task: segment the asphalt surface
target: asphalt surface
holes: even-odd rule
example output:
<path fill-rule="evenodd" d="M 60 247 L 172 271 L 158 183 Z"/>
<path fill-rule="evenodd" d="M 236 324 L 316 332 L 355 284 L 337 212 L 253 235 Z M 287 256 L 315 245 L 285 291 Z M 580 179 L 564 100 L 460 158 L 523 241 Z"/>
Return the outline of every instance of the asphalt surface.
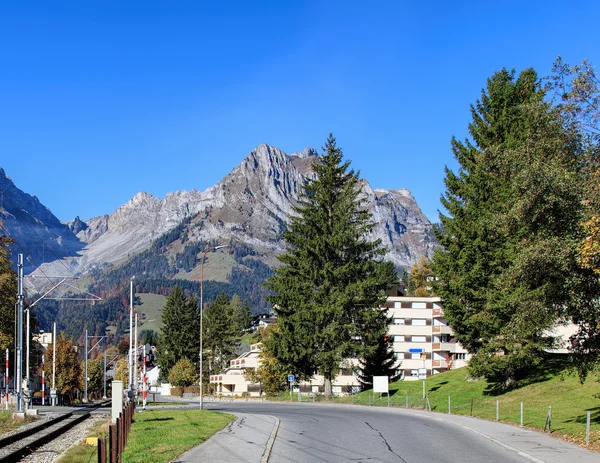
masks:
<path fill-rule="evenodd" d="M 266 463 L 359 462 L 408 463 L 431 462 L 529 462 L 562 463 L 567 462 L 600 463 L 600 454 L 538 432 L 511 425 L 462 416 L 394 408 L 305 403 L 244 402 L 239 401 L 205 402 L 206 409 L 234 414 L 238 417 L 227 427 L 202 444 L 182 455 L 176 462 L 183 463 L 206 461 L 213 463 Z M 189 402 L 189 407 L 198 407 L 198 401 L 192 402 L 182 399 L 162 397 L 161 401 Z M 45 412 L 70 411 L 74 409 L 65 407 L 45 407 Z M 175 409 L 188 408 L 181 404 Z M 165 405 L 156 408 L 171 408 Z"/>
<path fill-rule="evenodd" d="M 183 463 L 199 461 L 248 463 L 269 462 L 273 463 L 344 462 L 401 462 L 410 463 L 448 461 L 453 462 L 536 462 L 559 463 L 574 461 L 585 463 L 600 463 L 600 455 L 546 435 L 517 427 L 468 417 L 403 409 L 303 403 L 204 402 L 207 409 L 235 414 L 239 417 L 230 426 L 199 446 L 183 455 L 178 461 Z M 276 439 L 268 441 L 276 427 Z M 271 450 L 266 460 L 265 450 Z"/>

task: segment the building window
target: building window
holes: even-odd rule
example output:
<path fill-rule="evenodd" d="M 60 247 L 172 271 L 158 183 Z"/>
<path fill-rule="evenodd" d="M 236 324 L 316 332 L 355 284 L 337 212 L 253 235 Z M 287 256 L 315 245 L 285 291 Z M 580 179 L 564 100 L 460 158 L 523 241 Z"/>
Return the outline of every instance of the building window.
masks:
<path fill-rule="evenodd" d="M 405 340 L 405 339 L 404 335 L 395 335 L 394 338 L 394 342 L 404 342 Z"/>
<path fill-rule="evenodd" d="M 426 336 L 412 336 L 411 341 L 414 342 L 418 343 L 422 343 L 426 342 Z"/>
<path fill-rule="evenodd" d="M 411 376 L 415 377 L 418 376 L 418 371 L 417 369 L 413 369 L 412 371 L 411 369 Z"/>
<path fill-rule="evenodd" d="M 428 307 L 427 306 L 426 302 L 412 302 L 412 306 L 411 308 L 415 309 L 420 308 L 424 309 Z"/>
<path fill-rule="evenodd" d="M 414 326 L 426 326 L 426 320 L 424 319 L 412 319 L 412 320 L 411 324 Z"/>
<path fill-rule="evenodd" d="M 405 324 L 405 320 L 402 318 L 394 318 L 393 320 L 393 324 L 396 325 L 403 325 Z"/>
<path fill-rule="evenodd" d="M 417 360 L 421 359 L 421 353 L 411 353 L 411 359 L 413 360 Z"/>
<path fill-rule="evenodd" d="M 464 353 L 456 353 L 455 355 L 455 359 L 458 360 L 466 360 L 466 354 Z"/>

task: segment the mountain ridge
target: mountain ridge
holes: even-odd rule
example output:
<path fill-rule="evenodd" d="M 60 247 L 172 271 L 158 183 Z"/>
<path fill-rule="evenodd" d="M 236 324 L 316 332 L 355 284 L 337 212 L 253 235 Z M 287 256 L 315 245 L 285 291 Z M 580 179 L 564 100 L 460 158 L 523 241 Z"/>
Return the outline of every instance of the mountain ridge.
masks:
<path fill-rule="evenodd" d="M 19 191 L 24 201 L 36 210 L 36 220 L 57 236 L 54 241 L 61 242 L 66 238 L 69 243 L 59 254 L 63 262 L 44 263 L 42 268 L 50 272 L 65 264 L 75 273 L 84 273 L 92 268 L 121 261 L 138 253 L 149 246 L 162 235 L 177 227 L 183 220 L 196 215 L 201 215 L 194 227 L 187 231 L 187 239 L 191 241 L 238 241 L 250 246 L 263 254 L 276 254 L 284 250 L 281 234 L 304 184 L 315 176 L 311 165 L 318 160 L 318 152 L 311 147 L 289 155 L 277 148 L 264 143 L 255 148 L 230 172 L 214 185 L 201 192 L 197 190 L 168 192 L 162 199 L 141 190 L 112 213 L 94 217 L 84 222 L 78 217 L 64 225 L 36 198 Z M 409 190 L 402 188 L 395 190 L 382 188 L 372 189 L 367 180 L 361 179 L 367 208 L 371 211 L 375 225 L 371 238 L 379 238 L 389 251 L 386 257 L 399 267 L 410 268 L 422 254 L 430 257 L 437 244 L 433 235 L 431 223 L 423 214 Z M 8 177 L 0 169 L 0 180 Z M 13 232 L 19 228 L 12 222 Z"/>

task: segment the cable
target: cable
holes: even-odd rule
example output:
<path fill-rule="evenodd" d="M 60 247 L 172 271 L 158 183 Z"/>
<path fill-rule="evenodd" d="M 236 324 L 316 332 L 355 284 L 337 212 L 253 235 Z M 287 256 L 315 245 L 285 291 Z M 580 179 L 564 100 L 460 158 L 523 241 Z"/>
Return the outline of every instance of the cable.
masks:
<path fill-rule="evenodd" d="M 20 244 L 18 240 L 12 236 L 8 230 L 4 227 L 2 227 L 6 230 L 7 236 L 11 238 L 13 242 L 21 251 L 26 257 L 27 260 L 31 263 L 36 266 L 39 271 L 48 279 L 52 279 L 52 277 L 49 277 L 39 265 L 34 261 L 33 263 L 32 260 L 33 260 L 30 254 L 25 250 L 23 248 Z M 64 296 L 64 295 L 61 291 L 60 295 Z"/>
<path fill-rule="evenodd" d="M 22 219 L 32 231 L 40 241 L 42 245 L 47 247 L 49 251 L 57 261 L 59 261 L 72 276 L 75 277 L 75 275 L 66 265 L 52 250 L 44 241 L 32 226 L 22 214 L 21 214 L 16 206 L 8 196 L 7 196 L 5 191 L 0 188 L 0 191 L 3 195 L 8 200 L 15 210 L 16 213 L 20 215 Z"/>

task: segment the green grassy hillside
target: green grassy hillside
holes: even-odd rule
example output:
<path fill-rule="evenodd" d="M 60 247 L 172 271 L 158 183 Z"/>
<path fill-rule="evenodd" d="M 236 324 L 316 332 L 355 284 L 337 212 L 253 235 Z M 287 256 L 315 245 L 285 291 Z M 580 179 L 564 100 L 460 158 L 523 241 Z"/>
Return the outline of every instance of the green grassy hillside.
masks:
<path fill-rule="evenodd" d="M 526 380 L 522 380 L 518 388 L 506 393 L 495 393 L 493 387 L 484 380 L 475 380 L 469 377 L 466 367 L 429 377 L 426 381 L 426 391 L 432 411 L 448 413 L 448 397 L 450 397 L 450 409 L 453 414 L 471 415 L 491 420 L 496 420 L 496 401 L 498 401 L 499 421 L 520 424 L 520 403 L 523 402 L 524 414 L 524 426 L 543 430 L 550 405 L 553 418 L 551 422 L 553 435 L 581 444 L 585 444 L 586 416 L 587 411 L 591 411 L 591 428 L 590 447 L 600 451 L 600 377 L 592 374 L 584 384 L 580 384 L 578 377 L 565 369 L 565 358 L 553 357 L 548 360 Z M 390 403 L 394 406 L 406 407 L 407 400 L 410 408 L 424 408 L 425 402 L 422 397 L 422 381 L 398 381 L 390 385 Z M 387 405 L 387 397 L 373 397 L 372 391 L 366 391 L 345 400 L 357 403 L 369 403 L 382 406 Z"/>
<path fill-rule="evenodd" d="M 138 334 L 142 330 L 152 330 L 159 332 L 162 325 L 161 316 L 162 310 L 166 302 L 166 296 L 147 293 L 141 293 L 137 295 L 141 300 L 141 305 L 135 307 L 143 313 L 142 320 L 139 321 L 138 330 Z"/>

